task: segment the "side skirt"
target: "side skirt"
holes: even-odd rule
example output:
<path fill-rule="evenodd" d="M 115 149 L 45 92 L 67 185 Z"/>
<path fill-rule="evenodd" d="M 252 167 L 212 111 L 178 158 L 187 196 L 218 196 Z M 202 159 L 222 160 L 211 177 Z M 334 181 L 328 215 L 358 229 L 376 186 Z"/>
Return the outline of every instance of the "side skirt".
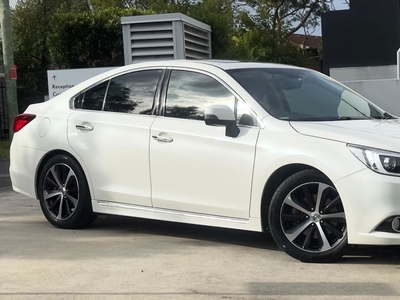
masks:
<path fill-rule="evenodd" d="M 260 218 L 243 219 L 218 216 L 171 210 L 120 203 L 105 201 L 92 200 L 92 205 L 94 213 L 125 216 L 166 221 L 190 224 L 209 226 L 243 230 L 260 232 L 262 231 L 261 220 Z"/>

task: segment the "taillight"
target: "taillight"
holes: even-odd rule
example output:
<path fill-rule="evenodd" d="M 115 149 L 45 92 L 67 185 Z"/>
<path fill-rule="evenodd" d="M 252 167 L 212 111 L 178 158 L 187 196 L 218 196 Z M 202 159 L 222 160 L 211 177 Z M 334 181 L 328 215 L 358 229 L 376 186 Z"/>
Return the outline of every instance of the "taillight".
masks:
<path fill-rule="evenodd" d="M 15 117 L 13 129 L 14 133 L 18 132 L 30 122 L 37 117 L 35 116 L 37 115 L 29 114 L 20 114 Z"/>

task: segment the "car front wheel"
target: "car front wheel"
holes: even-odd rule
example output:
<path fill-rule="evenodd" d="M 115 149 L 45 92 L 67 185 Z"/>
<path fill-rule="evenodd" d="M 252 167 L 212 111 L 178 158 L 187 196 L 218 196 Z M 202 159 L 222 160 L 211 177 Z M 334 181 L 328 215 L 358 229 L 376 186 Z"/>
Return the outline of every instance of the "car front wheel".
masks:
<path fill-rule="evenodd" d="M 286 179 L 278 188 L 273 196 L 269 210 L 269 223 L 272 235 L 281 249 L 291 256 L 305 262 L 331 262 L 340 258 L 343 254 L 347 245 L 347 235 L 346 218 L 342 201 L 338 192 L 328 178 L 316 170 L 306 170 L 297 173 Z"/>

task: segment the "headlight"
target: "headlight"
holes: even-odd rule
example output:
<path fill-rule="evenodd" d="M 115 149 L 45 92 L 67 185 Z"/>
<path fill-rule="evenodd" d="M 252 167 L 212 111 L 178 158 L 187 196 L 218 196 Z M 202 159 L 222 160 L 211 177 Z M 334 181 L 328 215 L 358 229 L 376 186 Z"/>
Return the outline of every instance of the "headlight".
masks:
<path fill-rule="evenodd" d="M 372 148 L 354 145 L 348 145 L 349 150 L 363 163 L 369 168 L 379 173 L 389 175 L 400 176 L 400 153 L 393 152 Z"/>

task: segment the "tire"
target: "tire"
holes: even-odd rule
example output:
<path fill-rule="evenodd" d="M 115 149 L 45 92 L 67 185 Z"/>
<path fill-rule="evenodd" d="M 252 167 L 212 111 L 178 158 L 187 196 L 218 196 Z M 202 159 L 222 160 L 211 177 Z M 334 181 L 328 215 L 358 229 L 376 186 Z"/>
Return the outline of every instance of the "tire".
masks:
<path fill-rule="evenodd" d="M 341 258 L 347 246 L 347 231 L 345 215 L 343 205 L 339 195 L 331 181 L 326 176 L 315 170 L 310 169 L 296 173 L 288 178 L 278 187 L 273 196 L 269 207 L 268 218 L 270 229 L 273 237 L 280 248 L 289 255 L 301 261 L 306 262 L 323 263 L 332 262 Z"/>
<path fill-rule="evenodd" d="M 93 223 L 97 216 L 92 209 L 90 193 L 85 175 L 78 163 L 68 155 L 56 155 L 48 160 L 40 173 L 37 187 L 40 204 L 43 213 L 49 222 L 56 227 L 66 229 L 74 229 L 86 227 Z"/>

